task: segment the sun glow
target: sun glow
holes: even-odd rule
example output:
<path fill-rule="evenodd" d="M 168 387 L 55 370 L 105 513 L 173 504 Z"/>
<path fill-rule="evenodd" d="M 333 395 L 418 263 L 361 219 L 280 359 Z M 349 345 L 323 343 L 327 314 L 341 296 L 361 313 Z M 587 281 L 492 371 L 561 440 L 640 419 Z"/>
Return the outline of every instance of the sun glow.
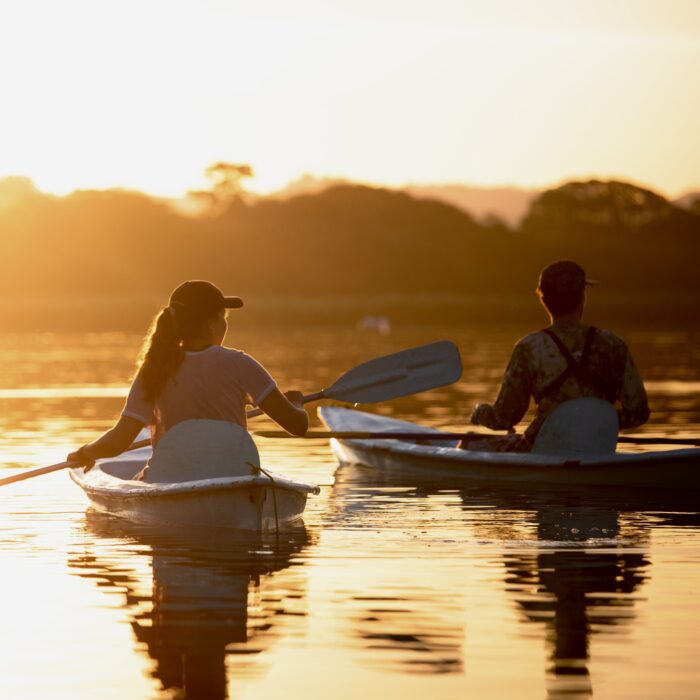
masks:
<path fill-rule="evenodd" d="M 574 176 L 598 174 L 646 182 L 670 193 L 696 186 L 700 146 L 694 136 L 700 105 L 700 83 L 686 78 L 700 63 L 700 6 L 690 0 L 666 3 L 660 18 L 657 3 L 528 3 L 526 13 L 520 3 L 439 2 L 423 9 L 389 1 L 322 4 L 305 0 L 290 7 L 278 1 L 257 9 L 238 2 L 61 3 L 29 1 L 5 10 L 0 27 L 0 60 L 12 69 L 4 71 L 0 175 L 27 174 L 43 190 L 62 194 L 77 188 L 127 187 L 174 197 L 200 185 L 204 166 L 216 161 L 249 162 L 257 172 L 251 188 L 263 192 L 276 189 L 305 171 L 397 185 L 412 181 L 458 181 L 491 184 L 511 182 L 534 187 Z"/>

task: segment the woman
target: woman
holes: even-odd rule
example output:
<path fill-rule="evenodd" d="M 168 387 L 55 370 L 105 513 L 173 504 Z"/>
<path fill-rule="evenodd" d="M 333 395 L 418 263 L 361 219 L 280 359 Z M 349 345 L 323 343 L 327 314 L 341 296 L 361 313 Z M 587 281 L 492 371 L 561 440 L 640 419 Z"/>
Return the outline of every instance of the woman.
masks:
<path fill-rule="evenodd" d="M 120 418 L 114 427 L 96 440 L 69 454 L 67 459 L 90 469 L 96 459 L 115 456 L 127 450 L 144 426 L 150 427 L 154 447 L 163 434 L 179 422 L 192 419 L 208 419 L 228 421 L 246 427 L 246 401 L 256 405 L 286 430 L 297 436 L 305 435 L 308 425 L 308 417 L 302 405 L 302 394 L 297 391 L 280 392 L 273 379 L 260 363 L 241 351 L 223 347 L 222 343 L 227 330 L 226 309 L 242 307 L 243 303 L 239 297 L 225 297 L 217 287 L 207 281 L 193 280 L 182 283 L 172 294 L 169 303 L 157 316 L 146 344 L 144 354 Z"/>

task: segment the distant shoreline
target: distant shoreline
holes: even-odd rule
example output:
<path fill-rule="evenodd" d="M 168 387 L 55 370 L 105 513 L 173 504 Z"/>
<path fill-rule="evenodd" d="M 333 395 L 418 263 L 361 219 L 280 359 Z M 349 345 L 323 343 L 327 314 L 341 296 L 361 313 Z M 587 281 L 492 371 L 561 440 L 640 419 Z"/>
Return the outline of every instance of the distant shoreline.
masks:
<path fill-rule="evenodd" d="M 514 325 L 537 328 L 546 324 L 546 316 L 533 295 L 512 294 L 492 295 L 407 294 L 397 295 L 381 294 L 325 296 L 246 296 L 243 310 L 233 313 L 242 325 L 255 327 L 273 324 L 277 326 L 334 325 L 346 327 L 355 325 L 365 316 L 385 316 L 394 327 L 438 324 L 453 325 L 478 324 L 483 326 Z M 144 333 L 150 321 L 165 300 L 157 300 L 150 296 L 134 296 L 129 297 L 27 298 L 15 300 L 0 300 L 0 333 L 51 331 L 103 332 L 110 331 Z M 596 289 L 589 298 L 587 317 L 591 323 L 613 327 L 633 326 L 646 328 L 700 331 L 700 310 L 697 296 L 650 293 L 644 296 L 616 295 Z"/>

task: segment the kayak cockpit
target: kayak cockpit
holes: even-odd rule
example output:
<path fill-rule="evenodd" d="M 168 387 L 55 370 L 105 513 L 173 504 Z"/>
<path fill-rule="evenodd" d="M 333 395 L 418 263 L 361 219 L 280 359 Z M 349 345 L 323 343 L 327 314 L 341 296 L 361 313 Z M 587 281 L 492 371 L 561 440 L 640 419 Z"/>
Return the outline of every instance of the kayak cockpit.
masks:
<path fill-rule="evenodd" d="M 105 460 L 100 463 L 99 468 L 106 474 L 115 478 L 125 480 L 132 480 L 145 466 L 146 460 L 124 460 L 120 461 L 116 460 Z"/>

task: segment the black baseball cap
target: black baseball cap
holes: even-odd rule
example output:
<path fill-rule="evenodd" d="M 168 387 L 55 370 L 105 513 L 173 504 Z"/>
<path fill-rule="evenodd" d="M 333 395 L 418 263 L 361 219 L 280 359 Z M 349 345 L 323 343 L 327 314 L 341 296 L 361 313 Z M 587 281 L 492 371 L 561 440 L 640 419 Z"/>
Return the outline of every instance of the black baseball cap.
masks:
<path fill-rule="evenodd" d="M 212 283 L 202 280 L 188 280 L 177 287 L 170 296 L 169 307 L 184 307 L 189 310 L 204 313 L 215 313 L 223 309 L 234 309 L 243 307 L 243 301 L 240 297 L 226 296 Z"/>
<path fill-rule="evenodd" d="M 544 268 L 540 274 L 537 290 L 547 297 L 564 296 L 575 296 L 583 292 L 585 287 L 600 284 L 595 280 L 587 279 L 585 272 L 581 266 L 570 260 L 561 260 L 553 263 Z"/>

